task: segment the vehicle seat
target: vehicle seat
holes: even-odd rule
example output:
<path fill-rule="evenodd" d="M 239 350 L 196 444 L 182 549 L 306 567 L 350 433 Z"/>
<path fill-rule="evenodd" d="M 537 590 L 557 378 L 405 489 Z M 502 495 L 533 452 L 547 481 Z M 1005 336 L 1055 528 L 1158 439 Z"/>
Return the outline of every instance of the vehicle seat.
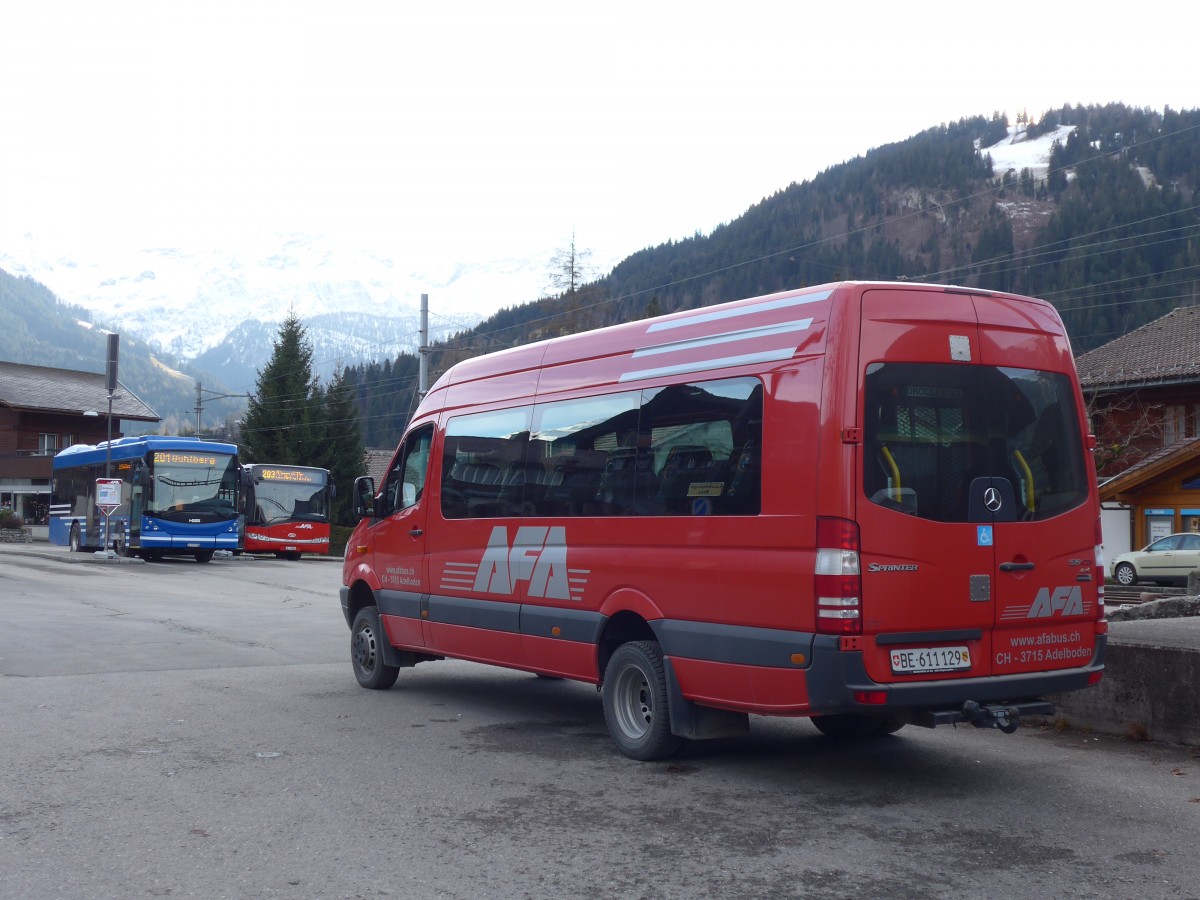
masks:
<path fill-rule="evenodd" d="M 760 513 L 761 505 L 761 450 L 756 441 L 748 440 L 738 456 L 726 495 L 725 509 L 730 513 L 747 515 Z"/>
<path fill-rule="evenodd" d="M 712 453 L 707 447 L 698 445 L 677 445 L 670 448 L 659 476 L 659 494 L 666 514 L 682 514 L 688 512 L 688 489 L 693 483 L 711 480 Z"/>

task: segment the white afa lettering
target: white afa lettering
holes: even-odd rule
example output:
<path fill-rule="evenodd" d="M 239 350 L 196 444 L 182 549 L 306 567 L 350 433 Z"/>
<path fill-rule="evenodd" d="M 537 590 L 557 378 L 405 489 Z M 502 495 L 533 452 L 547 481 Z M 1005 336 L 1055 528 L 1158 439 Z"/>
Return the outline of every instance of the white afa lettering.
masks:
<path fill-rule="evenodd" d="M 564 527 L 522 526 L 517 529 L 514 542 L 510 546 L 507 526 L 495 526 L 491 533 L 472 587 L 478 592 L 512 595 L 519 581 L 528 581 L 528 596 L 567 600 L 571 599 L 567 571 L 567 547 Z"/>
<path fill-rule="evenodd" d="M 1046 587 L 1041 588 L 1028 614 L 1028 618 L 1039 618 L 1052 616 L 1056 613 L 1060 613 L 1065 616 L 1076 615 L 1082 615 L 1084 611 L 1081 591 L 1078 586 L 1060 586 L 1054 588 L 1053 593 Z"/>

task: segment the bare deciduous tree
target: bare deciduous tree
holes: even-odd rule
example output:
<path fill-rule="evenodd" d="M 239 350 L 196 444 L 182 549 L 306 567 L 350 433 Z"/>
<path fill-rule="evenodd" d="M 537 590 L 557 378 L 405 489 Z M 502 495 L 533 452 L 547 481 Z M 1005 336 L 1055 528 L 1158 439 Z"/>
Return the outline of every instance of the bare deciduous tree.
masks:
<path fill-rule="evenodd" d="M 1097 436 L 1095 462 L 1098 473 L 1112 475 L 1119 473 L 1164 445 L 1166 438 L 1166 424 L 1161 403 L 1147 403 L 1135 394 L 1127 395 L 1092 395 L 1087 398 L 1087 415 Z"/>
<path fill-rule="evenodd" d="M 586 282 L 594 277 L 594 271 L 589 262 L 592 251 L 579 249 L 576 244 L 575 235 L 573 231 L 569 246 L 558 250 L 550 261 L 549 288 L 552 294 L 560 296 L 570 296 L 575 294 Z"/>

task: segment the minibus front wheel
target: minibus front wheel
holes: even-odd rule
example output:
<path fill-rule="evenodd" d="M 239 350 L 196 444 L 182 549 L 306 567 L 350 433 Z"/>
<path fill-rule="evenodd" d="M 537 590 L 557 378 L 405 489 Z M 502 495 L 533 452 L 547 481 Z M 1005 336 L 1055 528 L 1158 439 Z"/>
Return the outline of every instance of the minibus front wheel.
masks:
<path fill-rule="evenodd" d="M 385 664 L 381 642 L 384 638 L 379 620 L 378 609 L 374 606 L 368 606 L 359 610 L 354 619 L 351 631 L 351 658 L 356 679 L 362 687 L 374 690 L 387 690 L 396 682 L 400 668 Z"/>
<path fill-rule="evenodd" d="M 605 670 L 602 694 L 606 724 L 619 750 L 628 757 L 643 761 L 664 759 L 674 755 L 683 744 L 683 739 L 671 732 L 665 669 L 658 643 L 651 641 L 633 641 L 622 644 L 612 655 Z"/>

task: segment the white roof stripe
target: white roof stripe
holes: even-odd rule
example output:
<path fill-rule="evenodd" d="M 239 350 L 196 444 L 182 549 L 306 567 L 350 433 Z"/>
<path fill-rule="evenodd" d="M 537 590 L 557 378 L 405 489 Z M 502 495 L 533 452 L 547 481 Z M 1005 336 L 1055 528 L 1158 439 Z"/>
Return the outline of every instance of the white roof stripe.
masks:
<path fill-rule="evenodd" d="M 623 382 L 668 375 L 680 374 L 706 370 L 790 359 L 795 353 L 795 347 L 787 347 L 778 349 L 727 357 L 702 359 L 674 365 L 623 373 L 617 381 Z"/>
<path fill-rule="evenodd" d="M 698 313 L 690 316 L 654 323 L 648 327 L 647 333 L 666 330 L 731 318 L 758 314 L 762 312 L 804 305 L 825 300 L 832 294 L 832 289 L 799 296 L 792 297 L 731 309 Z"/>
<path fill-rule="evenodd" d="M 702 337 L 685 339 L 638 349 L 633 352 L 632 357 L 636 358 L 665 353 L 676 352 L 720 344 L 754 339 L 803 331 L 809 328 L 813 320 L 809 318 L 751 328 Z"/>

